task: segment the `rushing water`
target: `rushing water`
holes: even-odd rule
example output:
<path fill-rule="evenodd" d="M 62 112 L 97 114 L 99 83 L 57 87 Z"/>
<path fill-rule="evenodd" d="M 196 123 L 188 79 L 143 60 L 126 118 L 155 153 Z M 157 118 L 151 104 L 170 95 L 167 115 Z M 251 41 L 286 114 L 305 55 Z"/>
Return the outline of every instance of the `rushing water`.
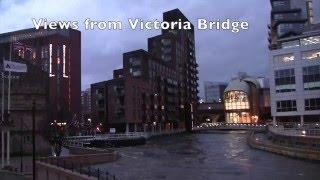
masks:
<path fill-rule="evenodd" d="M 317 163 L 294 159 L 250 148 L 246 142 L 246 134 L 238 132 L 199 134 L 182 135 L 171 137 L 164 137 L 151 140 L 145 145 L 141 146 L 118 148 L 118 152 L 121 154 L 121 158 L 116 162 L 95 166 L 98 168 L 106 169 L 111 173 L 124 180 L 150 180 L 154 179 L 187 180 L 195 180 L 228 179 L 232 180 L 239 179 L 264 179 L 268 180 L 273 179 L 285 179 L 289 180 L 300 179 L 310 180 L 315 179 L 320 180 L 320 163 Z"/>

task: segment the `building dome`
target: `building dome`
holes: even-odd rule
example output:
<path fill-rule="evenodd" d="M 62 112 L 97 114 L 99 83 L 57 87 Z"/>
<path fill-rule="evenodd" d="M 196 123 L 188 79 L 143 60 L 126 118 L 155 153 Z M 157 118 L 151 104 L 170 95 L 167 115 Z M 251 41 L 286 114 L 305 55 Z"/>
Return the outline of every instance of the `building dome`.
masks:
<path fill-rule="evenodd" d="M 251 93 L 250 92 L 250 87 L 246 81 L 238 79 L 235 79 L 231 81 L 226 88 L 224 92 L 225 93 L 231 91 L 242 91 L 246 93 L 247 94 Z"/>
<path fill-rule="evenodd" d="M 257 89 L 261 88 L 260 87 L 260 83 L 254 78 L 248 77 L 246 78 L 245 78 L 241 81 L 246 81 L 246 82 L 254 84 Z"/>

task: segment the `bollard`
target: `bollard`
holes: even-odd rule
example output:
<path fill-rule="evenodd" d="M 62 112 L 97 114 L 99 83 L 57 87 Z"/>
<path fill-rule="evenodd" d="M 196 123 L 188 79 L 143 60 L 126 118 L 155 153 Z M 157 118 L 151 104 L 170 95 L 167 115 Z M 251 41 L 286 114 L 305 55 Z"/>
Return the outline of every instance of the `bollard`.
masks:
<path fill-rule="evenodd" d="M 107 170 L 106 173 L 106 180 L 110 179 L 108 177 L 109 175 Z"/>
<path fill-rule="evenodd" d="M 113 179 L 116 180 L 116 176 L 114 175 L 113 174 Z"/>
<path fill-rule="evenodd" d="M 88 168 L 88 176 L 90 177 L 91 176 L 90 165 Z"/>
<path fill-rule="evenodd" d="M 98 180 L 100 179 L 100 171 L 98 167 L 97 172 L 97 176 Z"/>

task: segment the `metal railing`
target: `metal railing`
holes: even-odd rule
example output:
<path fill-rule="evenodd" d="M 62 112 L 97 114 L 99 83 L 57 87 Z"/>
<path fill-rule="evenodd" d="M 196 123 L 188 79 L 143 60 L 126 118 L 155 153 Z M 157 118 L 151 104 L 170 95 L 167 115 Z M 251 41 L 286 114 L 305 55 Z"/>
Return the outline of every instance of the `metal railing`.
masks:
<path fill-rule="evenodd" d="M 306 124 L 302 125 L 298 124 L 293 124 L 289 126 L 288 124 L 276 124 L 278 125 L 268 127 L 269 131 L 274 132 L 272 133 L 278 134 L 290 136 L 298 136 L 305 137 L 310 136 L 319 137 L 320 139 L 320 126 L 315 124 Z"/>
<path fill-rule="evenodd" d="M 39 159 L 40 162 L 56 166 L 57 167 L 72 171 L 72 172 L 81 174 L 96 178 L 99 180 L 120 180 L 120 178 L 117 178 L 114 174 L 110 173 L 106 170 L 103 170 L 99 168 L 94 168 L 90 166 L 84 166 L 81 164 L 74 164 L 76 163 L 65 161 L 67 160 L 52 158 L 42 158 L 44 159 Z"/>
<path fill-rule="evenodd" d="M 198 130 L 209 128 L 242 128 L 246 129 L 255 128 L 264 128 L 267 126 L 264 124 L 258 124 L 242 123 L 229 123 L 219 122 L 217 123 L 206 123 L 200 124 L 200 125 L 193 128 L 194 130 Z"/>
<path fill-rule="evenodd" d="M 169 131 L 164 131 L 158 132 L 160 131 L 150 132 L 129 132 L 125 133 L 107 134 L 98 134 L 91 136 L 70 136 L 65 138 L 66 141 L 82 141 L 82 142 L 94 140 L 108 140 L 127 139 L 144 138 L 148 138 L 152 136 L 156 136 L 160 135 L 171 134 L 177 133 L 184 132 L 184 130 L 171 130 Z"/>

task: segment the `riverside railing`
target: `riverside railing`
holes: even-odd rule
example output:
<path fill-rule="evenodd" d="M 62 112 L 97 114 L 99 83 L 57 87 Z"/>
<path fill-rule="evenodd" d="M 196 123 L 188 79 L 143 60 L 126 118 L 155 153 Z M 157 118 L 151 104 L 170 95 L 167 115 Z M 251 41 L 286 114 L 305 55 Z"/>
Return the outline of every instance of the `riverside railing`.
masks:
<path fill-rule="evenodd" d="M 311 124 L 303 125 L 296 124 L 289 126 L 288 124 L 284 125 L 283 124 L 279 124 L 275 126 L 269 126 L 269 131 L 273 132 L 273 133 L 285 135 L 290 136 L 301 136 L 301 137 L 306 136 L 310 136 L 319 137 L 320 139 L 320 126 L 315 124 Z"/>
<path fill-rule="evenodd" d="M 71 145 L 80 145 L 75 142 L 79 141 L 84 142 L 94 140 L 109 140 L 128 139 L 145 138 L 149 138 L 149 137 L 162 135 L 180 133 L 185 131 L 183 130 L 171 130 L 169 131 L 165 131 L 157 132 L 159 131 L 151 132 L 129 132 L 125 133 L 105 134 L 97 134 L 93 136 L 70 136 L 65 138 L 66 143 L 67 141 L 66 145 L 70 144 Z M 82 145 L 83 146 L 85 143 L 82 144 Z"/>
<path fill-rule="evenodd" d="M 60 168 L 72 171 L 72 172 L 81 174 L 96 178 L 99 180 L 120 180 L 120 178 L 117 178 L 114 174 L 110 173 L 106 170 L 103 170 L 99 168 L 94 168 L 91 166 L 83 166 L 82 164 L 78 164 L 61 159 L 47 158 L 42 158 L 44 159 L 39 159 L 40 162 L 48 164 L 53 165 Z"/>

